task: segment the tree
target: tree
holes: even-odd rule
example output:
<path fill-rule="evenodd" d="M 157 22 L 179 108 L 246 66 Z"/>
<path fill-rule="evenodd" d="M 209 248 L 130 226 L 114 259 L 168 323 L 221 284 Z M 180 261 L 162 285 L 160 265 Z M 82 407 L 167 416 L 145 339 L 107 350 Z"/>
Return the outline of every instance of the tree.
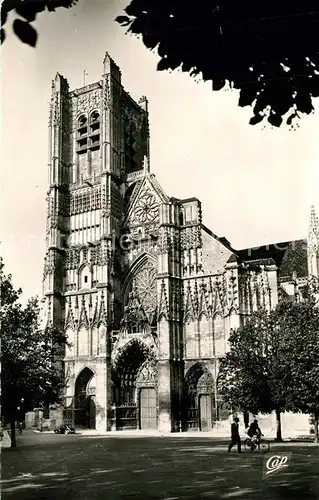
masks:
<path fill-rule="evenodd" d="M 208 0 L 190 1 L 132 0 L 125 10 L 126 15 L 119 15 L 115 20 L 136 36 L 141 36 L 145 46 L 153 51 L 156 47 L 159 56 L 158 71 L 179 69 L 193 76 L 201 75 L 204 81 L 213 81 L 213 90 L 218 91 L 229 85 L 231 89 L 240 90 L 238 106 L 253 106 L 253 115 L 249 123 L 255 125 L 266 119 L 272 126 L 281 127 L 284 115 L 290 128 L 302 114 L 313 113 L 313 99 L 319 95 L 319 56 L 317 30 L 319 15 L 318 2 L 308 1 L 289 2 L 285 0 L 256 2 L 227 0 L 220 1 Z M 1 42 L 5 40 L 5 25 L 10 11 L 14 11 L 23 18 L 13 21 L 13 30 L 21 41 L 35 47 L 37 40 L 37 32 L 31 24 L 42 10 L 53 11 L 60 7 L 71 8 L 78 0 L 3 0 L 1 14 Z"/>
<path fill-rule="evenodd" d="M 61 402 L 64 385 L 63 367 L 60 361 L 62 352 L 66 343 L 65 335 L 49 326 L 42 330 L 40 323 L 40 310 L 38 300 L 32 297 L 24 308 L 18 301 L 22 291 L 13 289 L 11 275 L 4 275 L 4 265 L 1 258 L 0 263 L 1 297 L 0 319 L 1 323 L 0 329 L 1 337 L 1 377 L 2 387 L 1 402 L 2 416 L 6 423 L 10 422 L 11 428 L 11 446 L 16 447 L 15 432 L 15 422 L 17 418 L 19 406 L 25 413 L 37 407 L 41 407 Z"/>
<path fill-rule="evenodd" d="M 157 67 L 159 71 L 180 69 L 194 77 L 201 75 L 204 81 L 213 81 L 213 90 L 219 91 L 229 84 L 231 88 L 240 90 L 238 106 L 253 106 L 253 116 L 250 121 L 253 126 L 266 118 L 271 125 L 278 127 L 282 124 L 284 115 L 289 126 L 303 113 L 308 114 L 314 111 L 312 98 L 319 96 L 319 42 L 317 34 L 319 15 L 318 2 L 302 0 L 291 2 L 285 0 L 252 2 L 248 1 L 220 0 L 199 0 L 198 2 L 174 0 L 132 0 L 125 10 L 126 14 L 118 16 L 116 20 L 130 32 L 141 37 L 145 46 L 152 50 L 156 49 L 160 59 Z"/>
<path fill-rule="evenodd" d="M 319 442 L 318 430 L 319 412 L 319 311 L 317 302 L 313 293 L 310 293 L 306 299 L 298 303 L 283 303 L 279 305 L 279 312 L 281 319 L 281 333 L 284 340 L 282 349 L 285 362 L 285 370 L 290 379 L 287 389 L 287 396 L 286 409 L 294 411 L 314 414 L 314 419 L 315 443 Z"/>
<path fill-rule="evenodd" d="M 37 14 L 44 11 L 46 9 L 51 12 L 60 7 L 69 8 L 76 4 L 78 0 L 3 0 L 1 6 L 1 43 L 5 41 L 6 33 L 4 27 L 7 22 L 9 12 L 13 11 L 24 19 L 15 19 L 13 23 L 13 29 L 15 34 L 22 42 L 34 47 L 36 46 L 38 36 L 35 28 L 30 23 L 36 20 Z"/>
<path fill-rule="evenodd" d="M 318 443 L 319 403 L 319 289 L 319 282 L 318 278 L 310 277 L 298 301 L 281 301 L 273 311 L 269 312 L 260 310 L 256 313 L 241 327 L 232 333 L 229 340 L 230 344 L 230 351 L 222 362 L 218 383 L 220 392 L 227 402 L 243 411 L 249 411 L 253 413 L 269 413 L 275 409 L 277 418 L 277 440 L 281 439 L 280 415 L 282 411 L 288 411 L 310 413 L 314 415 L 315 428 L 315 442 Z"/>
<path fill-rule="evenodd" d="M 251 316 L 244 325 L 231 333 L 229 340 L 230 350 L 222 361 L 218 378 L 218 390 L 225 401 L 234 409 L 255 414 L 276 412 L 277 426 L 276 440 L 282 440 L 280 413 L 285 409 L 286 401 L 285 376 L 281 350 L 280 333 L 278 326 L 278 316 L 277 311 L 268 312 L 264 310 L 259 310 Z"/>

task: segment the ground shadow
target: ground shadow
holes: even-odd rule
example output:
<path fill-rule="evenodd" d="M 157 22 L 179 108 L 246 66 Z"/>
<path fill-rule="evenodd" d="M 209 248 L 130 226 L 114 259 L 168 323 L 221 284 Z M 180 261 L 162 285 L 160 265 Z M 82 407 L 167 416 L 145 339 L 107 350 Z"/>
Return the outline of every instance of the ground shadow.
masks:
<path fill-rule="evenodd" d="M 226 443 L 205 443 L 189 439 L 187 441 L 169 438 L 122 439 L 102 438 L 97 439 L 85 438 L 77 439 L 68 437 L 63 441 L 52 441 L 50 446 L 41 445 L 20 447 L 18 454 L 8 450 L 2 456 L 3 467 L 1 489 L 3 499 L 38 499 L 59 500 L 103 498 L 112 499 L 132 499 L 136 498 L 176 500 L 186 498 L 212 498 L 217 499 L 234 498 L 253 500 L 261 498 L 269 500 L 292 498 L 316 500 L 319 496 L 319 488 L 317 476 L 317 460 L 318 450 L 314 447 L 289 447 L 292 457 L 290 466 L 271 477 L 263 477 L 265 458 L 262 454 L 236 453 L 227 454 Z"/>

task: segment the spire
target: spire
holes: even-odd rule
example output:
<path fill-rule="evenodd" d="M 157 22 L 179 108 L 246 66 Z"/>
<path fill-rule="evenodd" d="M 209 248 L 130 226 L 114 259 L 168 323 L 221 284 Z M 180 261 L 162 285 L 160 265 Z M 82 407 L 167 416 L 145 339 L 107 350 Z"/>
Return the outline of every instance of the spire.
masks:
<path fill-rule="evenodd" d="M 144 175 L 146 175 L 150 173 L 149 162 L 149 161 L 146 155 L 145 154 L 143 161 L 143 165 Z"/>
<path fill-rule="evenodd" d="M 67 93 L 69 90 L 69 85 L 67 79 L 64 77 L 58 72 L 57 72 L 55 77 L 52 83 L 52 91 L 54 88 L 54 91 L 58 92 Z"/>
<path fill-rule="evenodd" d="M 106 51 L 105 56 L 103 61 L 104 71 L 104 75 L 112 75 L 113 78 L 119 83 L 121 83 L 121 72 L 118 66 L 117 65 L 107 52 Z"/>
<path fill-rule="evenodd" d="M 316 213 L 315 208 L 314 206 L 311 206 L 310 218 L 309 229 L 309 233 L 313 231 L 315 234 L 319 234 L 319 219 Z"/>

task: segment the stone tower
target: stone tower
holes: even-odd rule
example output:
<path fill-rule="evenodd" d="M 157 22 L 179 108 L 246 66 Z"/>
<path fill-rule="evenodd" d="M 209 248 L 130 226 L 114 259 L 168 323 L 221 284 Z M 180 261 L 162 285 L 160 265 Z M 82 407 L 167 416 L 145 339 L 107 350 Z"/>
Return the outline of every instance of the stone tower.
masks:
<path fill-rule="evenodd" d="M 65 352 L 65 368 L 68 385 L 65 406 L 72 409 L 72 417 L 76 424 L 88 413 L 96 419 L 96 427 L 105 429 L 110 397 L 110 331 L 119 326 L 122 303 L 117 266 L 120 259 L 120 230 L 125 202 L 124 196 L 127 183 L 134 181 L 143 173 L 148 164 L 149 148 L 147 100 L 143 96 L 137 104 L 121 87 L 121 72 L 107 53 L 103 62 L 103 73 L 100 81 L 70 92 L 67 80 L 58 73 L 52 83 L 49 125 L 49 188 L 47 194 L 46 253 L 44 269 L 43 288 L 47 321 L 66 329 L 70 345 Z M 87 408 L 88 396 L 92 396 L 90 403 L 96 410 Z M 75 377 L 82 370 L 81 374 L 75 383 Z"/>

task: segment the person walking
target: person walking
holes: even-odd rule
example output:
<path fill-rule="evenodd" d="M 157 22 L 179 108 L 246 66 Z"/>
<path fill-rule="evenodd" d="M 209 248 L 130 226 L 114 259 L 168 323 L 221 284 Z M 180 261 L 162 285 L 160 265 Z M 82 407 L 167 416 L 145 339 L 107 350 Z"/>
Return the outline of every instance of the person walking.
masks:
<path fill-rule="evenodd" d="M 235 416 L 234 421 L 231 425 L 231 441 L 228 447 L 228 452 L 230 452 L 233 446 L 237 445 L 238 453 L 241 453 L 241 441 L 239 433 L 239 420 L 237 416 L 236 418 Z"/>

